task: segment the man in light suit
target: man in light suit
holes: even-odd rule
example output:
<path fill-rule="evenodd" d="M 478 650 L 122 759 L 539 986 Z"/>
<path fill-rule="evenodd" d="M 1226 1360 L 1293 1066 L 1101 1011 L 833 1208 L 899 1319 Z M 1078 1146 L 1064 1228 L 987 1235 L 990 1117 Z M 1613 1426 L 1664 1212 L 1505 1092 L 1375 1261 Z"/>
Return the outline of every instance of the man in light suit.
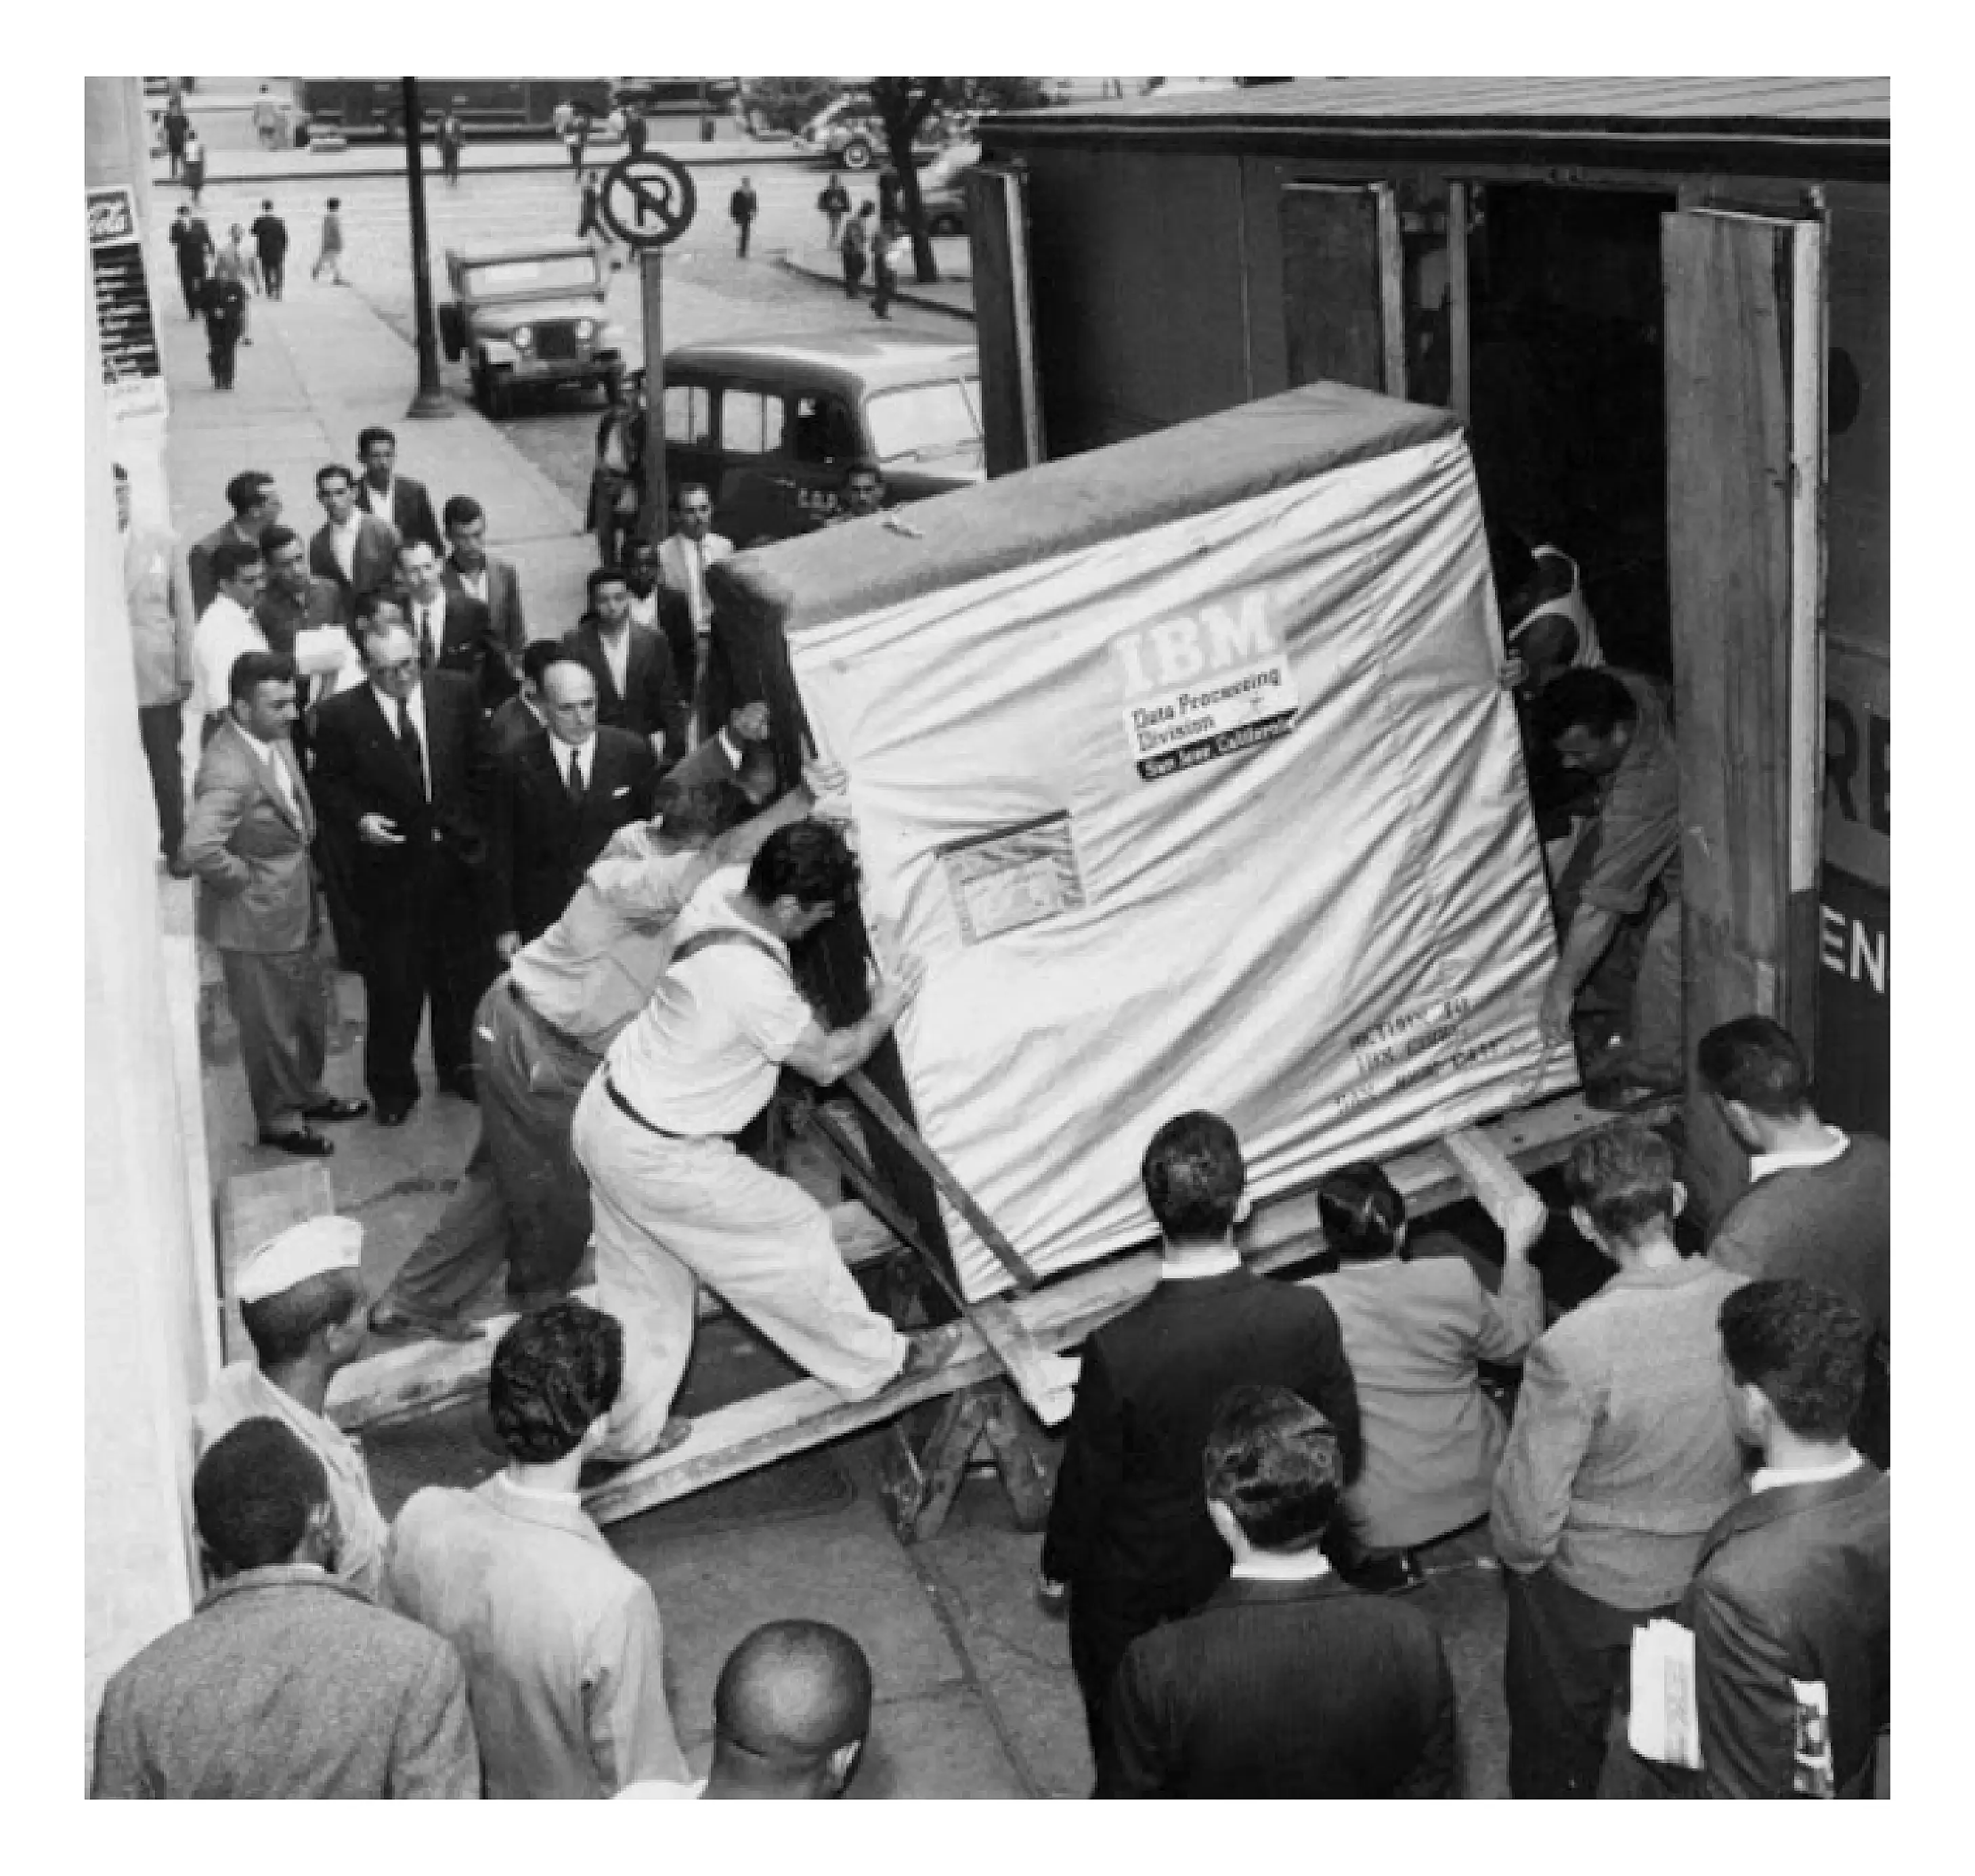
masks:
<path fill-rule="evenodd" d="M 422 483 L 394 473 L 396 446 L 394 434 L 382 426 L 370 426 L 360 432 L 356 447 L 363 472 L 354 492 L 361 510 L 389 524 L 401 540 L 422 540 L 438 557 L 445 550 L 429 496 Z"/>
<path fill-rule="evenodd" d="M 608 1799 L 634 1781 L 683 1779 L 686 1771 L 665 1694 L 662 1621 L 650 1585 L 618 1559 L 577 1496 L 581 1465 L 603 1433 L 623 1378 L 623 1330 L 615 1319 L 573 1300 L 518 1319 L 494 1352 L 487 1393 L 491 1422 L 509 1460 L 505 1470 L 472 1490 L 429 1486 L 414 1493 L 393 1524 L 381 1599 L 453 1644 L 468 1665 L 468 1695 L 491 1799 Z"/>
<path fill-rule="evenodd" d="M 711 531 L 712 498 L 705 484 L 689 481 L 681 485 L 673 496 L 679 525 L 662 544 L 659 551 L 660 575 L 665 588 L 684 599 L 695 647 L 695 672 L 703 672 L 706 665 L 705 652 L 711 631 L 712 605 L 705 583 L 706 569 L 734 553 L 731 540 Z M 686 691 L 689 699 L 697 697 L 695 691 Z M 688 681 L 682 675 L 682 689 Z"/>
<path fill-rule="evenodd" d="M 224 1435 L 201 1458 L 192 1482 L 197 1532 L 216 1581 L 190 1618 L 161 1635 L 110 1678 L 97 1722 L 90 1796 L 109 1799 L 477 1799 L 481 1772 L 460 1661 L 452 1644 L 328 1573 L 337 1548 L 334 1516 L 322 1464 L 290 1428 L 271 1418 L 251 1418 Z"/>
<path fill-rule="evenodd" d="M 487 522 L 481 505 L 469 495 L 456 494 L 447 499 L 442 514 L 445 537 L 451 550 L 442 561 L 442 576 L 447 591 L 460 593 L 485 605 L 511 669 L 518 670 L 528 640 L 518 573 L 512 563 L 491 555 L 486 550 Z"/>
<path fill-rule="evenodd" d="M 368 1111 L 366 1102 L 334 1098 L 322 1084 L 327 1039 L 327 989 L 316 950 L 321 914 L 308 857 L 316 820 L 289 742 L 297 714 L 294 664 L 282 654 L 248 651 L 235 660 L 229 676 L 228 719 L 205 747 L 195 783 L 193 808 L 180 853 L 181 864 L 200 879 L 202 931 L 219 951 L 261 1142 L 302 1156 L 328 1155 L 333 1145 L 307 1122 L 351 1119 Z"/>
<path fill-rule="evenodd" d="M 331 464 L 317 471 L 316 492 L 327 517 L 326 524 L 310 539 L 309 564 L 312 573 L 337 581 L 352 607 L 367 596 L 389 590 L 395 578 L 395 557 L 398 537 L 393 526 L 360 511 L 356 501 L 355 479 L 347 467 Z"/>

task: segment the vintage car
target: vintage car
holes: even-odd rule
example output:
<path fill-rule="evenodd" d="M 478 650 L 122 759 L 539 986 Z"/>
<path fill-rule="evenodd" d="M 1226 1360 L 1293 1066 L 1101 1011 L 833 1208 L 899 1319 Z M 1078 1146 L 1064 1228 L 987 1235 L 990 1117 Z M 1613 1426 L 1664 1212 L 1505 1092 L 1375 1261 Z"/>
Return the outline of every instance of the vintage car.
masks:
<path fill-rule="evenodd" d="M 977 352 L 973 343 L 882 333 L 830 333 L 692 343 L 666 352 L 661 422 L 668 488 L 689 481 L 705 483 L 714 494 L 716 529 L 742 548 L 815 531 L 836 513 L 841 485 L 850 463 L 869 457 L 884 471 L 889 504 L 909 501 L 984 479 L 983 435 Z M 642 397 L 626 406 L 626 425 L 601 424 L 590 508 L 593 527 L 636 506 L 628 495 L 639 475 L 644 429 Z"/>
<path fill-rule="evenodd" d="M 569 243 L 495 251 L 447 251 L 444 258 L 453 297 L 439 307 L 439 335 L 447 359 L 468 362 L 475 402 L 490 418 L 511 415 L 515 394 L 523 389 L 602 386 L 609 401 L 616 402 L 623 372 L 621 330 L 609 317 L 606 301 L 610 275 L 607 264 L 590 246 Z"/>
<path fill-rule="evenodd" d="M 919 175 L 919 189 L 927 232 L 935 237 L 964 235 L 968 232 L 968 205 L 964 179 L 966 171 L 980 162 L 982 152 L 979 142 L 956 143 L 941 153 Z"/>
<path fill-rule="evenodd" d="M 853 172 L 868 170 L 890 160 L 889 144 L 882 123 L 868 100 L 853 94 L 840 97 L 815 115 L 796 133 L 792 147 L 806 155 L 822 157 Z M 971 117 L 967 113 L 934 111 L 921 126 L 913 140 L 915 163 L 923 164 L 957 137 L 971 133 Z"/>

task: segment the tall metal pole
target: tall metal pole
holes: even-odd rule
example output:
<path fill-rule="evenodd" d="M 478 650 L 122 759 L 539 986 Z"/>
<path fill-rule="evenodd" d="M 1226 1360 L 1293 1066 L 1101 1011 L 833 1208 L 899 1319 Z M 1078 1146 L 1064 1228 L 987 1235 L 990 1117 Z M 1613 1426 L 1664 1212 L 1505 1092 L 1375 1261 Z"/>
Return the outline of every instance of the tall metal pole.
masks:
<path fill-rule="evenodd" d="M 639 533 L 653 543 L 663 539 L 668 503 L 665 460 L 663 346 L 662 301 L 663 249 L 652 248 L 643 251 L 640 261 L 646 419 L 644 458 L 646 487 Z"/>
<path fill-rule="evenodd" d="M 442 383 L 437 333 L 432 301 L 422 161 L 423 120 L 417 77 L 401 78 L 403 121 L 406 146 L 411 249 L 419 386 L 406 415 L 413 419 L 448 418 L 453 412 Z"/>

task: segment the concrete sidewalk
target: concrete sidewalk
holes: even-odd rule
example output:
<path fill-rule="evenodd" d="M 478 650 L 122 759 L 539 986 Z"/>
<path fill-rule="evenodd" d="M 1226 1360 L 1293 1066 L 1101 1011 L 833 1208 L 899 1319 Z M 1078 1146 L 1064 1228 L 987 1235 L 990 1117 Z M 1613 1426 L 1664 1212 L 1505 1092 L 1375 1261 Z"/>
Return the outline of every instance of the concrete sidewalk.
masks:
<path fill-rule="evenodd" d="M 909 278 L 902 281 L 895 297 L 899 302 L 940 311 L 971 322 L 974 318 L 971 247 L 964 236 L 935 238 L 932 245 L 942 279 L 928 286 Z M 842 287 L 843 272 L 838 252 L 825 245 L 787 249 L 775 257 L 785 269 Z M 867 272 L 862 293 L 868 298 L 871 283 Z"/>

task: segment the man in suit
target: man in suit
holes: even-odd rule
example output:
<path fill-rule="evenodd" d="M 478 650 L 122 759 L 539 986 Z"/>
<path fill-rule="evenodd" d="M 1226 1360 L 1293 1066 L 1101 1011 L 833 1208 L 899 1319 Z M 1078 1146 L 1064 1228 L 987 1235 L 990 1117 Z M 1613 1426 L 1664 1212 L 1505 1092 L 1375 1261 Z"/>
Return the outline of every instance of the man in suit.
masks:
<path fill-rule="evenodd" d="M 1874 1332 L 1869 1318 L 1835 1290 L 1799 1279 L 1755 1280 L 1727 1296 L 1720 1310 L 1720 1329 L 1737 1434 L 1762 1455 L 1749 1493 L 1710 1529 L 1676 1617 L 1693 1634 L 1701 1768 L 1698 1773 L 1650 1764 L 1616 1740 L 1599 1795 L 1756 1799 L 1867 1796 L 1876 1738 L 1890 1726 L 1890 1480 L 1847 1437 L 1862 1393 Z M 1808 1683 L 1822 1688 L 1825 1723 L 1808 1723 L 1811 1710 L 1796 1690 Z"/>
<path fill-rule="evenodd" d="M 356 504 L 354 478 L 347 467 L 330 464 L 317 471 L 316 493 L 326 515 L 325 524 L 310 539 L 309 564 L 312 573 L 336 581 L 352 606 L 371 595 L 389 591 L 395 580 L 397 535 L 390 525 L 363 512 Z"/>
<path fill-rule="evenodd" d="M 230 1431 L 199 1460 L 192 1487 L 197 1530 L 215 1580 L 192 1617 L 163 1634 L 110 1677 L 96 1724 L 91 1797 L 126 1799 L 475 1799 L 480 1793 L 480 1769 L 461 1663 L 451 1644 L 327 1573 L 337 1547 L 334 1514 L 320 1463 L 285 1425 L 255 1418 Z"/>
<path fill-rule="evenodd" d="M 497 761 L 515 753 L 544 730 L 545 721 L 541 688 L 541 677 L 549 664 L 568 655 L 563 640 L 550 639 L 530 641 L 519 660 L 519 684 L 516 695 L 507 699 L 492 714 L 487 722 L 490 754 Z"/>
<path fill-rule="evenodd" d="M 739 787 L 754 807 L 763 807 L 776 793 L 777 771 L 770 735 L 771 723 L 767 703 L 757 699 L 736 707 L 718 734 L 702 741 L 671 773 L 686 785 L 700 785 L 729 780 Z"/>
<path fill-rule="evenodd" d="M 670 651 L 662 634 L 631 623 L 629 586 L 621 568 L 600 567 L 587 576 L 590 610 L 567 636 L 566 645 L 591 671 L 597 682 L 600 722 L 646 738 L 665 769 L 676 763 L 685 754 L 688 708 L 676 681 Z"/>
<path fill-rule="evenodd" d="M 468 1665 L 468 1696 L 491 1799 L 608 1799 L 636 1780 L 684 1779 L 686 1769 L 665 1695 L 662 1625 L 651 1586 L 617 1558 L 577 1496 L 580 1467 L 602 1434 L 622 1380 L 624 1332 L 616 1319 L 575 1301 L 515 1321 L 495 1348 L 487 1389 L 491 1421 L 508 1460 L 505 1469 L 473 1490 L 428 1486 L 412 1496 L 392 1527 L 382 1601 L 452 1642 Z"/>
<path fill-rule="evenodd" d="M 261 1143 L 307 1157 L 328 1155 L 332 1144 L 307 1124 L 312 1119 L 345 1121 L 367 1112 L 367 1102 L 330 1096 L 321 1081 L 327 1045 L 327 991 L 317 951 L 321 915 L 308 856 L 316 821 L 289 740 L 297 715 L 294 662 L 285 655 L 249 651 L 235 660 L 229 677 L 229 719 L 207 744 L 196 777 L 192 811 L 180 856 L 182 866 L 201 881 L 201 932 L 219 951 Z"/>
<path fill-rule="evenodd" d="M 504 645 L 498 640 L 486 604 L 445 585 L 437 556 L 423 540 L 406 537 L 396 545 L 396 567 L 399 592 L 424 669 L 453 671 L 469 678 L 475 686 L 483 712 L 491 712 L 517 688 Z"/>
<path fill-rule="evenodd" d="M 401 1125 L 420 1092 L 412 1056 L 426 1002 L 431 1004 L 431 1051 L 441 1086 L 470 1100 L 475 1096 L 469 1034 L 473 1007 L 496 971 L 490 928 L 492 882 L 483 823 L 488 782 L 479 708 L 471 679 L 446 670 L 422 672 L 417 643 L 407 628 L 372 619 L 358 627 L 365 682 L 325 700 L 317 713 L 314 785 L 323 818 L 347 836 L 353 858 L 352 900 L 360 926 L 368 1018 L 364 1073 L 381 1125 Z"/>
<path fill-rule="evenodd" d="M 351 605 L 343 589 L 334 581 L 310 571 L 307 544 L 295 531 L 278 524 L 262 531 L 259 544 L 265 566 L 266 584 L 255 609 L 255 619 L 267 637 L 270 649 L 290 657 L 295 657 L 299 634 L 332 626 L 347 628 L 353 616 Z"/>
<path fill-rule="evenodd" d="M 176 263 L 190 320 L 196 320 L 199 316 L 201 291 L 216 251 L 210 231 L 202 218 L 194 215 L 189 205 L 182 204 L 168 232 L 174 250 Z"/>
<path fill-rule="evenodd" d="M 284 297 L 285 261 L 290 238 L 284 221 L 275 214 L 271 200 L 262 200 L 261 213 L 251 224 L 251 231 L 262 271 L 266 294 L 270 300 L 278 301 Z"/>
<path fill-rule="evenodd" d="M 457 591 L 486 606 L 511 670 L 518 669 L 528 640 L 517 570 L 511 562 L 490 555 L 486 550 L 487 521 L 481 505 L 470 495 L 456 494 L 446 499 L 442 519 L 450 550 L 442 563 L 442 576 L 449 592 Z"/>
<path fill-rule="evenodd" d="M 248 469 L 233 477 L 226 485 L 225 497 L 232 513 L 231 520 L 193 544 L 186 555 L 195 617 L 205 613 L 218 589 L 212 568 L 212 554 L 222 545 L 260 549 L 261 533 L 278 521 L 283 506 L 273 478 L 263 471 Z"/>
<path fill-rule="evenodd" d="M 706 664 L 705 653 L 711 632 L 713 609 L 705 583 L 706 570 L 734 552 L 731 541 L 711 531 L 713 507 L 710 491 L 702 482 L 682 483 L 673 495 L 679 525 L 659 547 L 659 567 L 665 590 L 682 599 L 694 644 L 693 672 L 703 674 Z M 681 685 L 685 696 L 696 701 L 697 691 L 682 673 Z"/>
<path fill-rule="evenodd" d="M 1244 1268 L 1231 1236 L 1245 1188 L 1245 1165 L 1233 1129 L 1218 1115 L 1193 1111 L 1165 1122 L 1149 1144 L 1141 1166 L 1146 1197 L 1164 1237 L 1161 1280 L 1149 1296 L 1087 1341 L 1041 1558 L 1044 1582 L 1068 1585 L 1070 1658 L 1083 1694 L 1094 1750 L 1102 1749 L 1105 1702 L 1126 1648 L 1141 1635 L 1196 1609 L 1226 1578 L 1230 1561 L 1199 1494 L 1202 1448 L 1219 1401 L 1230 1388 L 1247 1381 L 1287 1387 L 1321 1411 L 1336 1431 L 1349 1477 L 1355 1477 L 1361 1459 L 1359 1406 L 1332 1306 L 1316 1292 L 1264 1279 Z"/>
<path fill-rule="evenodd" d="M 395 473 L 396 442 L 392 431 L 376 425 L 362 429 L 357 440 L 357 452 L 363 471 L 355 494 L 359 507 L 364 511 L 390 524 L 401 541 L 422 541 L 437 558 L 445 550 L 430 500 L 423 484 Z"/>
<path fill-rule="evenodd" d="M 1509 1779 L 1516 1798 L 1595 1796 L 1612 1699 L 1625 1676 L 1633 1630 L 1671 1611 L 1691 1579 L 1707 1531 L 1743 1491 L 1743 1469 L 1722 1385 L 1718 1315 L 1723 1299 L 1743 1281 L 1701 1259 L 1685 1260 L 1673 1240 L 1673 1221 L 1685 1201 L 1666 1142 L 1635 1122 L 1579 1142 L 1564 1169 L 1573 1224 L 1618 1270 L 1602 1290 L 1552 1327 L 1528 1352 L 1515 1417 L 1494 1483 L 1490 1531 L 1506 1575 L 1509 1620 L 1504 1672 L 1510 1729 Z"/>
<path fill-rule="evenodd" d="M 566 652 L 544 666 L 539 684 L 546 729 L 495 764 L 488 832 L 498 893 L 496 951 L 504 964 L 560 917 L 587 871 L 618 829 L 649 816 L 657 762 L 647 743 L 627 732 L 597 726 L 596 685 L 589 668 Z"/>
<path fill-rule="evenodd" d="M 127 617 L 131 636 L 140 740 L 148 767 L 159 826 L 161 851 L 170 869 L 176 873 L 186 819 L 184 780 L 181 753 L 184 703 L 193 688 L 193 610 L 185 560 L 169 530 L 132 524 L 133 501 L 127 474 L 120 465 L 113 465 L 117 524 L 123 543 L 123 579 Z"/>
<path fill-rule="evenodd" d="M 1223 1398 L 1207 1437 L 1202 1460 L 1208 1516 L 1234 1559 L 1228 1579 L 1197 1613 L 1141 1635 L 1128 1650 L 1108 1701 L 1095 1790 L 1099 1799 L 1441 1799 L 1457 1796 L 1455 1704 L 1451 1677 L 1438 1631 L 1417 1608 L 1352 1590 L 1333 1575 L 1321 1546 L 1343 1494 L 1343 1457 L 1336 1435 L 1318 1411 L 1287 1388 L 1244 1385 Z"/>
<path fill-rule="evenodd" d="M 639 536 L 626 540 L 623 560 L 631 597 L 630 616 L 634 624 L 657 629 L 663 636 L 672 654 L 675 680 L 682 698 L 695 697 L 699 656 L 686 596 L 663 583 L 658 547 Z"/>

